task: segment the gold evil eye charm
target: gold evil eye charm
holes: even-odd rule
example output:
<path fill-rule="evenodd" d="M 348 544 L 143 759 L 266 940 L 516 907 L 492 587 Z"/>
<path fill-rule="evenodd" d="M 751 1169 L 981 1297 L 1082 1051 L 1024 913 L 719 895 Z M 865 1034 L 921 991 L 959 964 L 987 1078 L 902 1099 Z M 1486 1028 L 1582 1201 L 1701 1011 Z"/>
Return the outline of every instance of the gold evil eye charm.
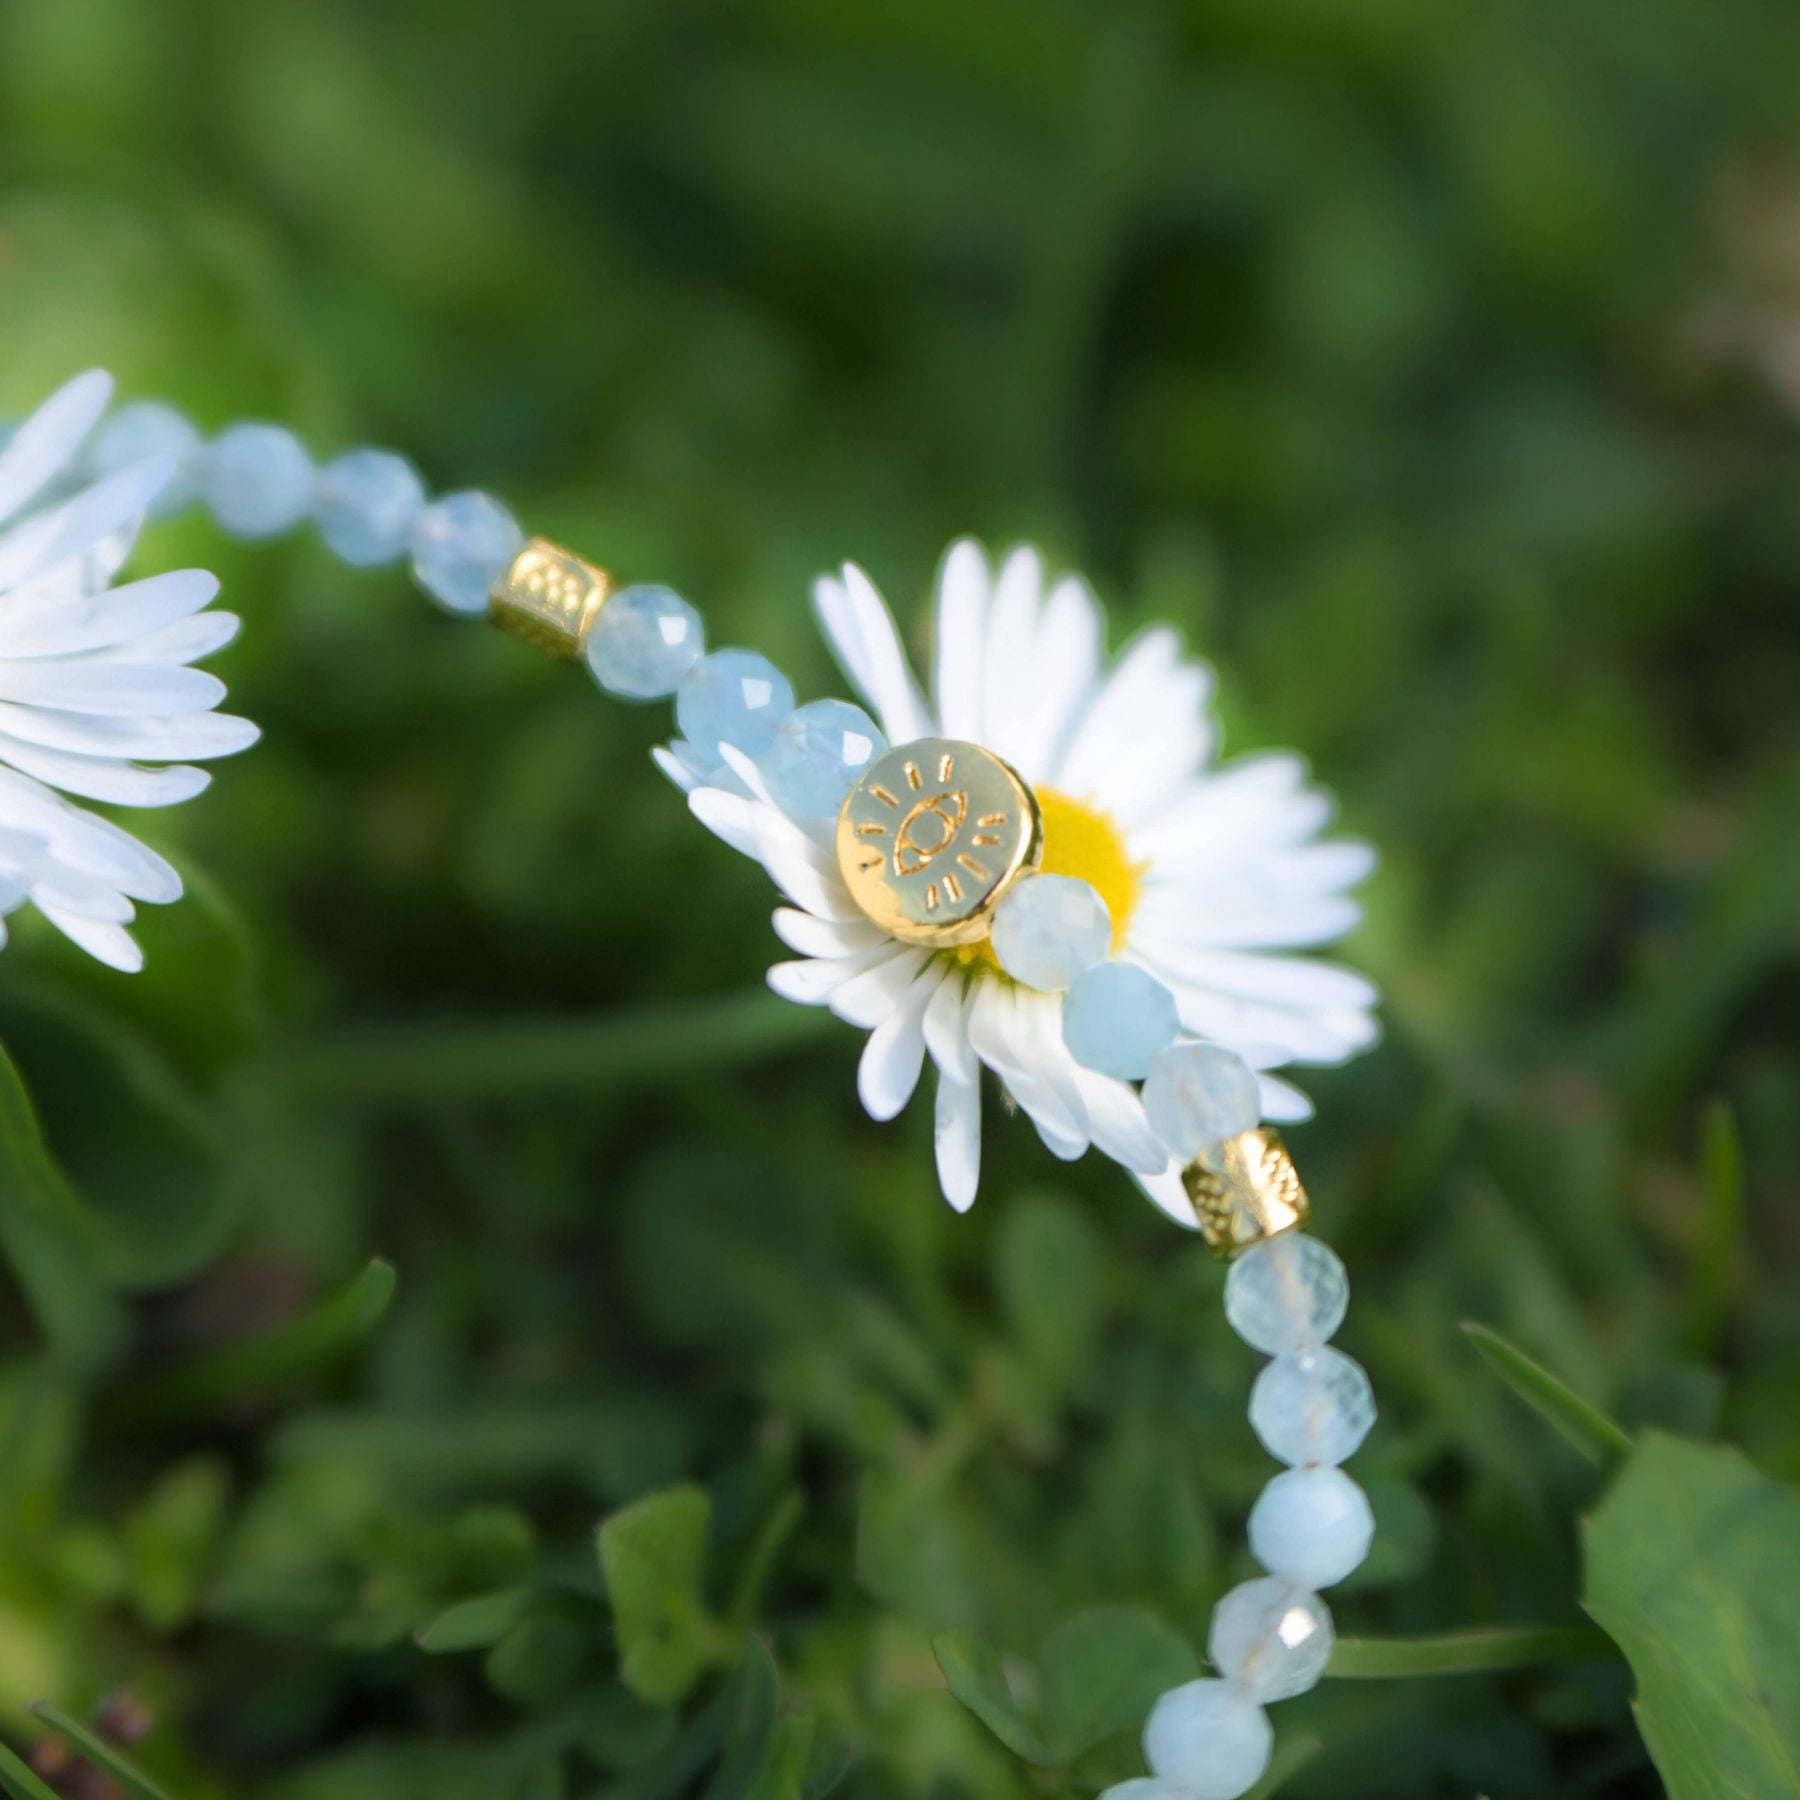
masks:
<path fill-rule="evenodd" d="M 1228 1259 L 1266 1238 L 1303 1225 L 1310 1210 L 1308 1198 L 1279 1134 L 1266 1127 L 1243 1132 L 1185 1166 L 1182 1183 L 1198 1215 L 1202 1236 L 1216 1255 Z"/>
<path fill-rule="evenodd" d="M 581 654 L 586 634 L 616 584 L 611 574 L 549 540 L 534 537 L 526 543 L 492 589 L 488 611 L 497 626 L 554 656 L 573 661 Z"/>
<path fill-rule="evenodd" d="M 1041 814 L 1031 790 L 1002 759 L 972 743 L 931 737 L 888 750 L 866 770 L 844 802 L 837 824 L 836 847 L 840 870 L 858 906 L 876 923 L 899 939 L 936 948 L 972 943 L 987 935 L 995 906 L 1018 877 L 1039 867 L 1043 854 Z"/>

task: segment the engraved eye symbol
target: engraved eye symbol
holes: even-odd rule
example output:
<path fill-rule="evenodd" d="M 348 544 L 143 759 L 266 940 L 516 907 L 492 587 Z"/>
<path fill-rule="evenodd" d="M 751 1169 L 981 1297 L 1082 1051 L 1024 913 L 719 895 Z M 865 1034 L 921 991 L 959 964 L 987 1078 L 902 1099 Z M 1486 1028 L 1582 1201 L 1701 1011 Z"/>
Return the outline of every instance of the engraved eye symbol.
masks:
<path fill-rule="evenodd" d="M 964 791 L 955 790 L 940 793 L 917 803 L 906 816 L 898 830 L 893 858 L 896 875 L 906 876 L 921 872 L 953 843 L 968 814 L 968 798 Z"/>

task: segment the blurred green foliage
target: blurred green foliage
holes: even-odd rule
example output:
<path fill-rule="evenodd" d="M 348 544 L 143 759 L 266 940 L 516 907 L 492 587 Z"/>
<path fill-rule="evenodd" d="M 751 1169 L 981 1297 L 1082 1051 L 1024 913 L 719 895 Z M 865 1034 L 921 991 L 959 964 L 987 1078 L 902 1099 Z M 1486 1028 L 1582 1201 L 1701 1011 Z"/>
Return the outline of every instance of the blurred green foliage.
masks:
<path fill-rule="evenodd" d="M 810 574 L 853 554 L 905 605 L 954 533 L 1034 537 L 1097 580 L 1115 629 L 1171 615 L 1219 668 L 1229 745 L 1300 744 L 1385 858 L 1350 955 L 1387 993 L 1384 1047 L 1310 1083 L 1321 1110 L 1294 1145 L 1358 1291 L 1345 1342 L 1373 1371 L 1385 1418 L 1359 1463 L 1382 1522 L 1376 1554 L 1332 1604 L 1358 1638 L 1517 1625 L 1583 1643 L 1578 1529 L 1603 1477 L 1488 1371 L 1457 1323 L 1479 1318 L 1625 1428 L 1733 1440 L 1769 1475 L 1800 1476 L 1800 1114 L 1795 1036 L 1800 910 L 1800 13 L 1743 0 L 1608 7 L 1361 0 L 475 3 L 6 0 L 0 8 L 0 413 L 96 361 L 202 419 L 288 418 L 325 452 L 367 440 L 405 447 L 440 486 L 493 485 L 536 527 L 694 595 L 720 639 L 768 649 L 812 696 L 836 687 L 803 603 Z M 251 552 L 188 519 L 149 535 L 144 563 L 214 565 L 250 628 L 218 666 L 268 737 L 197 805 L 141 823 L 192 875 L 190 901 L 142 922 L 149 971 L 124 981 L 27 928 L 0 962 L 0 1702 L 6 1737 L 58 1767 L 33 1698 L 82 1718 L 124 1686 L 155 1718 L 134 1756 L 182 1800 L 550 1800 L 1078 1793 L 1132 1769 L 1130 1690 L 1189 1668 L 1267 1466 L 1242 1414 L 1253 1361 L 1219 1318 L 1219 1274 L 1103 1164 L 1053 1168 L 1026 1130 L 994 1118 L 981 1205 L 964 1221 L 935 1197 L 924 1113 L 878 1130 L 855 1107 L 849 1032 L 753 992 L 773 948 L 763 876 L 696 829 L 645 759 L 661 723 L 489 634 L 450 627 L 393 575 L 348 575 L 309 540 Z M 1334 1681 L 1280 1710 L 1284 1794 L 1537 1800 L 1656 1793 L 1621 1659 L 1591 1656 L 1434 1680 Z M 1588 1572 L 1652 1708 L 1692 1697 L 1694 1671 L 1640 1660 L 1659 1623 L 1632 1551 Z M 1793 1533 L 1710 1538 L 1734 1595 L 1800 1590 Z M 1723 1699 L 1800 1693 L 1792 1629 L 1736 1604 L 1762 1660 Z M 1626 1528 L 1656 1470 L 1713 1495 L 1740 1479 L 1643 1449 L 1595 1522 Z M 1675 1792 L 1707 1794 L 1705 1752 L 1647 1725 Z"/>

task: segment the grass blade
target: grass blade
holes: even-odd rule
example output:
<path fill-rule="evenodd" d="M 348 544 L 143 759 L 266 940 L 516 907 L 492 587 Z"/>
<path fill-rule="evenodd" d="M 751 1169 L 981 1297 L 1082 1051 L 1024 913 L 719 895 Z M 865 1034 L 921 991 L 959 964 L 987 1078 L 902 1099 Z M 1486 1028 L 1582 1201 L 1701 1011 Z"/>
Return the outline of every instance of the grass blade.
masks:
<path fill-rule="evenodd" d="M 1511 1669 L 1616 1656 L 1616 1648 L 1605 1634 L 1589 1626 L 1484 1627 L 1411 1638 L 1339 1638 L 1326 1671 L 1329 1677 L 1344 1679 L 1405 1679 Z"/>
<path fill-rule="evenodd" d="M 0 1789 L 13 1800 L 62 1800 L 11 1748 L 0 1742 Z"/>
<path fill-rule="evenodd" d="M 169 1793 L 129 1762 L 95 1732 L 47 1702 L 33 1702 L 29 1708 L 32 1713 L 73 1744 L 90 1764 L 106 1773 L 137 1800 L 173 1800 Z"/>
<path fill-rule="evenodd" d="M 1482 1359 L 1530 1408 L 1537 1412 L 1588 1459 L 1604 1469 L 1623 1459 L 1632 1450 L 1632 1440 L 1621 1427 L 1566 1386 L 1560 1379 L 1486 1325 L 1465 1321 L 1461 1327 Z"/>

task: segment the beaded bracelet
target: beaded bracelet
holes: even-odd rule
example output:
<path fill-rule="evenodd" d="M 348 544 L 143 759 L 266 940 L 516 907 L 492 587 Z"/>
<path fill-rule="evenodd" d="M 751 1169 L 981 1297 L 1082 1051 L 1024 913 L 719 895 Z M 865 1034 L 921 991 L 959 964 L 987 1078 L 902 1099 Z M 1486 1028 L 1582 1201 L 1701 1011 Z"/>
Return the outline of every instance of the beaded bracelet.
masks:
<path fill-rule="evenodd" d="M 1363 1562 L 1374 1531 L 1364 1492 L 1341 1470 L 1376 1415 L 1367 1375 L 1331 1344 L 1349 1294 L 1341 1261 L 1303 1228 L 1309 1202 L 1272 1122 L 1309 1117 L 1311 1104 L 1272 1069 L 1345 1060 L 1373 1040 L 1373 988 L 1347 971 L 1269 952 L 1327 942 L 1359 917 L 1345 893 L 1373 864 L 1365 846 L 1315 840 L 1330 812 L 1294 758 L 1269 755 L 1213 771 L 1208 672 L 1185 659 L 1167 627 L 1144 633 L 1103 673 L 1100 608 L 1078 578 L 1046 585 L 1036 552 L 1018 550 L 995 572 L 974 544 L 953 546 L 939 574 L 932 704 L 913 677 L 886 604 L 853 565 L 815 587 L 820 622 L 867 708 L 834 698 L 798 706 L 786 676 L 748 649 L 707 650 L 701 614 L 666 585 L 631 585 L 518 525 L 501 502 L 476 491 L 430 499 L 413 465 L 388 450 L 355 449 L 319 467 L 281 425 L 238 423 L 208 442 L 175 408 L 139 401 L 98 422 L 107 393 L 88 376 L 52 399 L 0 453 L 0 522 L 46 491 L 63 500 L 0 533 L 0 588 L 13 606 L 0 636 L 0 816 L 0 912 L 29 898 L 74 939 L 119 967 L 134 967 L 129 896 L 166 901 L 180 888 L 166 863 L 51 790 L 145 805 L 188 797 L 198 770 L 144 770 L 137 758 L 223 754 L 253 740 L 254 728 L 211 712 L 224 689 L 186 666 L 227 639 L 236 621 L 205 613 L 210 577 L 159 577 L 109 591 L 138 515 L 201 501 L 229 534 L 267 539 L 311 521 L 333 554 L 358 567 L 409 560 L 417 584 L 447 613 L 491 620 L 552 655 L 585 663 L 603 691 L 634 701 L 672 699 L 680 736 L 653 754 L 704 825 L 765 866 L 788 901 L 774 927 L 799 958 L 769 971 L 774 990 L 867 1029 L 858 1092 L 875 1118 L 897 1115 L 934 1063 L 939 1185 L 959 1211 L 973 1202 L 979 1168 L 981 1067 L 988 1067 L 1059 1158 L 1099 1148 L 1230 1264 L 1223 1295 L 1229 1325 L 1269 1360 L 1250 1395 L 1250 1426 L 1284 1470 L 1268 1482 L 1249 1516 L 1249 1549 L 1268 1575 L 1233 1588 L 1215 1607 L 1207 1647 L 1218 1674 L 1162 1695 L 1143 1732 L 1150 1777 L 1111 1790 L 1115 1800 L 1234 1800 L 1263 1776 L 1273 1741 L 1264 1707 L 1316 1684 L 1334 1644 L 1323 1590 Z"/>

